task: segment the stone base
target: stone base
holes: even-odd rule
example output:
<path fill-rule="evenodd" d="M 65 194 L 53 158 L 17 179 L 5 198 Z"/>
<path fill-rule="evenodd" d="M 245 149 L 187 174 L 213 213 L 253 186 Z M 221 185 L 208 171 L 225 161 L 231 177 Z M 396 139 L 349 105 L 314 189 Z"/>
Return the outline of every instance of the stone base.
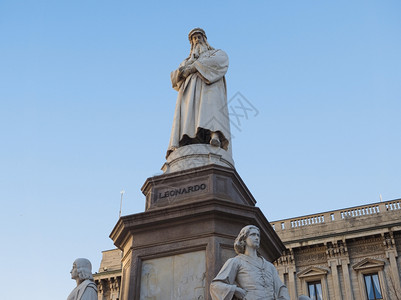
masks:
<path fill-rule="evenodd" d="M 121 217 L 110 236 L 117 247 L 123 251 L 122 266 L 121 300 L 141 300 L 152 299 L 156 300 L 175 299 L 179 300 L 198 299 L 211 300 L 209 289 L 210 284 L 227 259 L 236 256 L 233 246 L 234 241 L 240 230 L 245 226 L 251 224 L 260 228 L 261 234 L 261 243 L 259 251 L 267 260 L 272 261 L 278 258 L 285 248 L 276 234 L 258 207 L 233 203 L 223 200 L 214 200 L 209 200 L 152 210 L 142 213 Z"/>
<path fill-rule="evenodd" d="M 286 248 L 259 208 L 255 207 L 256 202 L 235 170 L 217 165 L 209 165 L 182 171 L 148 178 L 142 188 L 147 200 L 146 212 L 121 217 L 110 235 L 116 246 L 123 251 L 122 265 L 121 300 L 163 300 L 168 299 L 181 300 L 198 299 L 211 300 L 209 288 L 211 282 L 227 259 L 236 256 L 233 246 L 234 241 L 240 230 L 247 225 L 255 225 L 260 228 L 261 237 L 260 254 L 270 261 L 277 259 Z"/>
<path fill-rule="evenodd" d="M 218 165 L 231 168 L 234 168 L 234 162 L 230 153 L 222 148 L 216 147 L 206 144 L 193 144 L 178 148 L 169 155 L 167 159 L 165 164 L 161 168 L 164 173 L 168 173 L 180 171 L 212 164 Z"/>

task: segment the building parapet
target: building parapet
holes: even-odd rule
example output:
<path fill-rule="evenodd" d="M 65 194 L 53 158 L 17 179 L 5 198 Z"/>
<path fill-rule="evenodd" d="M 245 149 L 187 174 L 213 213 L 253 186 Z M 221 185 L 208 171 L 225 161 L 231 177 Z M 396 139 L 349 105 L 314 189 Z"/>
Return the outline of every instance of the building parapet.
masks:
<path fill-rule="evenodd" d="M 296 231 L 306 229 L 306 227 L 320 227 L 317 225 L 328 225 L 340 222 L 346 222 L 358 219 L 365 219 L 371 217 L 376 217 L 379 215 L 384 215 L 387 213 L 395 211 L 401 211 L 401 199 L 392 200 L 365 205 L 331 211 L 292 218 L 279 220 L 270 222 L 275 231 L 281 236 L 286 234 L 286 231 Z"/>

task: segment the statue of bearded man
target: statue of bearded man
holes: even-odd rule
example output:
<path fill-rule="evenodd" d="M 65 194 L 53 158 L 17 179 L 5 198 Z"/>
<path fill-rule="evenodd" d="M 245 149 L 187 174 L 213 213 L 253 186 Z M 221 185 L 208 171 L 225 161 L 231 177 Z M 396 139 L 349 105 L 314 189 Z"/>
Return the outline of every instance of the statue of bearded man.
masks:
<path fill-rule="evenodd" d="M 214 49 L 208 44 L 206 35 L 204 30 L 200 28 L 196 28 L 191 30 L 188 36 L 191 46 L 190 55 L 179 65 L 178 69 L 171 73 L 172 86 L 178 93 L 171 136 L 166 158 L 177 148 L 191 144 L 209 144 L 214 147 L 218 147 L 228 151 L 231 157 L 231 149 L 230 128 L 227 105 L 227 93 L 225 77 L 229 63 L 227 54 L 223 51 Z"/>

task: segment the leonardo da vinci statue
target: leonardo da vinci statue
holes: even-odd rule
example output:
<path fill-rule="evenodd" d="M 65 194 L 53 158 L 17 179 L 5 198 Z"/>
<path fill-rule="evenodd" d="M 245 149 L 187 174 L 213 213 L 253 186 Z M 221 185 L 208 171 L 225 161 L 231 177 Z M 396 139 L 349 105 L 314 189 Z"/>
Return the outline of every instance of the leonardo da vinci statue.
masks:
<path fill-rule="evenodd" d="M 192 144 L 208 144 L 216 148 L 220 148 L 226 150 L 231 157 L 231 149 L 230 126 L 227 105 L 227 91 L 225 77 L 229 63 L 227 54 L 223 51 L 212 47 L 208 43 L 205 31 L 200 28 L 195 28 L 189 32 L 188 36 L 191 46 L 190 54 L 171 75 L 172 86 L 178 93 L 172 129 L 169 146 L 167 152 L 166 158 L 177 148 Z"/>

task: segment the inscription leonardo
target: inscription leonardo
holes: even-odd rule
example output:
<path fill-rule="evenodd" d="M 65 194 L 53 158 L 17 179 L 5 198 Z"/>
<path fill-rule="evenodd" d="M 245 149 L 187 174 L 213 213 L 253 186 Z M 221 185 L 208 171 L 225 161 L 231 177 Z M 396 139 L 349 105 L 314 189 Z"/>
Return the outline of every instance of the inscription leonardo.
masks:
<path fill-rule="evenodd" d="M 202 184 L 198 184 L 189 186 L 182 188 L 177 188 L 168 190 L 164 192 L 159 192 L 158 197 L 158 198 L 162 199 L 163 198 L 174 197 L 180 195 L 196 192 L 201 191 L 206 189 L 207 185 L 203 183 Z"/>

